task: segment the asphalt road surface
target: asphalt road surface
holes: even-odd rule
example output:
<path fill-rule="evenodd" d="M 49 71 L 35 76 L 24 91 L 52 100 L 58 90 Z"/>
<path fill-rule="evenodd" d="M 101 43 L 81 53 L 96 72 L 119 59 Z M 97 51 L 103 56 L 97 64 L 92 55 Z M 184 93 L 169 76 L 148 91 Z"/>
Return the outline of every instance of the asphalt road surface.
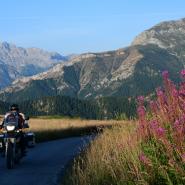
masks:
<path fill-rule="evenodd" d="M 33 149 L 29 149 L 27 156 L 22 159 L 20 164 L 15 166 L 15 168 L 11 170 L 6 169 L 5 162 L 4 158 L 0 157 L 0 185 L 54 185 L 58 184 L 59 176 L 61 176 L 67 164 L 79 153 L 80 149 L 86 145 L 90 139 L 89 137 L 79 137 L 77 138 L 72 138 L 54 141 L 38 144 Z"/>

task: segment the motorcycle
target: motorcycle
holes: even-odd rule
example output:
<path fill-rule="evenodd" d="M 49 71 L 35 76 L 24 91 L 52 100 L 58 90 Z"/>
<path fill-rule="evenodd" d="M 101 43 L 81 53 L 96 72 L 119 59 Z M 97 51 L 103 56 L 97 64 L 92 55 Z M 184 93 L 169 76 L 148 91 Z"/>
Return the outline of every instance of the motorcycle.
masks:
<path fill-rule="evenodd" d="M 18 164 L 23 156 L 22 153 L 21 147 L 23 140 L 24 134 L 22 131 L 22 129 L 19 129 L 18 124 L 15 122 L 5 121 L 2 130 L 3 130 L 3 134 L 0 137 L 1 138 L 3 138 L 2 142 L 0 143 L 1 151 L 4 156 L 6 161 L 6 165 L 8 169 L 10 169 L 14 168 L 15 164 Z M 29 116 L 26 120 L 28 121 L 29 120 Z M 24 127 L 27 128 L 27 126 Z"/>

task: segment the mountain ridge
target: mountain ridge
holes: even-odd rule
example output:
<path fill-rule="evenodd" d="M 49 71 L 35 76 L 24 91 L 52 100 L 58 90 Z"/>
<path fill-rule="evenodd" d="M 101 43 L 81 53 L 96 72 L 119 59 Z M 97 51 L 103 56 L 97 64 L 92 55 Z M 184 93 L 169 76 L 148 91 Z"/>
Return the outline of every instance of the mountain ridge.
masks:
<path fill-rule="evenodd" d="M 55 52 L 48 52 L 44 50 L 37 48 L 29 48 L 17 47 L 16 45 L 7 43 L 8 42 L 1 42 L 0 45 L 0 67 L 1 65 L 0 74 L 1 78 L 0 79 L 0 89 L 7 86 L 11 84 L 11 82 L 18 78 L 25 76 L 31 76 L 47 70 L 55 65 L 59 63 L 67 60 L 67 58 Z"/>
<path fill-rule="evenodd" d="M 178 82 L 179 76 L 179 71 L 184 68 L 185 60 L 185 52 L 183 49 L 185 46 L 185 18 L 177 21 L 172 21 L 161 23 L 145 31 L 136 37 L 130 47 L 122 48 L 117 50 L 98 53 L 87 53 L 74 57 L 66 63 L 59 64 L 55 66 L 48 71 L 32 77 L 23 78 L 13 82 L 12 86 L 9 87 L 0 92 L 0 99 L 4 101 L 10 99 L 11 101 L 23 99 L 26 100 L 25 98 L 30 99 L 39 98 L 45 96 L 67 95 L 73 97 L 83 99 L 89 99 L 98 98 L 104 96 L 136 96 L 140 94 L 147 94 L 153 91 L 158 86 L 160 86 L 162 81 L 161 74 L 163 70 L 168 70 L 170 73 L 173 80 Z M 36 92 L 33 97 L 32 92 Z"/>

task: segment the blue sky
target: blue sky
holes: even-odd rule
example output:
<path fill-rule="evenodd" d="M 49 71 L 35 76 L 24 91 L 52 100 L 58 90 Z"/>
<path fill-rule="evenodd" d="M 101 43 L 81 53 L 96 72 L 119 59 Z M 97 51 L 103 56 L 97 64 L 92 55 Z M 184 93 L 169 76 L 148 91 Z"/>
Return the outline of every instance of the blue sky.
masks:
<path fill-rule="evenodd" d="M 66 55 L 73 53 L 96 52 L 121 48 L 129 45 L 136 35 L 137 35 L 144 30 L 162 21 L 179 19 L 185 17 L 185 0 L 0 0 L 0 42 L 5 41 L 13 43 L 19 46 L 28 47 L 39 47 L 51 51 L 56 51 Z"/>

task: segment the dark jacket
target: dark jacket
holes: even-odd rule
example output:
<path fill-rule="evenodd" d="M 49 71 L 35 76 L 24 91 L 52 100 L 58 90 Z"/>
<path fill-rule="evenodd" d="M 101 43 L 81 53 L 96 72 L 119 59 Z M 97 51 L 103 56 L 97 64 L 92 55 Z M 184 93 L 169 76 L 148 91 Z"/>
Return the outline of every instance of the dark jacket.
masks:
<path fill-rule="evenodd" d="M 23 113 L 16 112 L 18 116 L 18 125 L 19 129 L 25 128 L 24 127 L 25 118 Z M 15 111 L 11 111 L 6 113 L 2 123 L 0 127 L 1 128 L 2 128 L 5 122 L 5 119 L 13 112 L 14 114 Z"/>

